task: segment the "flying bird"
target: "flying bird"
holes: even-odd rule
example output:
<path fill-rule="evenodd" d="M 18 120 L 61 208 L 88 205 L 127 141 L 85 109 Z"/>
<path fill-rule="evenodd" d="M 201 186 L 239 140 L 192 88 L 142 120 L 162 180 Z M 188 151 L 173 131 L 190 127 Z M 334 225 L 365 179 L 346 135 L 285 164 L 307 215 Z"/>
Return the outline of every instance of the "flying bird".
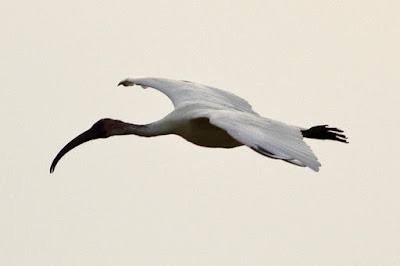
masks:
<path fill-rule="evenodd" d="M 50 171 L 52 173 L 60 159 L 69 151 L 81 144 L 94 139 L 105 138 L 117 135 L 136 135 L 146 137 L 174 134 L 178 135 L 190 142 L 200 146 L 220 148 L 232 148 L 245 145 L 262 155 L 275 159 L 279 159 L 303 167 L 308 167 L 317 172 L 321 165 L 309 146 L 304 142 L 302 138 L 325 139 L 347 143 L 347 139 L 342 130 L 324 125 L 320 125 L 309 128 L 304 128 L 287 124 L 260 116 L 254 111 L 247 101 L 229 92 L 212 87 L 191 82 L 160 78 L 128 78 L 122 81 L 117 85 L 130 86 L 138 85 L 144 88 L 150 87 L 160 91 L 170 98 L 174 106 L 174 110 L 163 118 L 150 124 L 138 125 L 108 118 L 102 119 L 95 123 L 92 127 L 69 142 L 57 155 L 51 164 Z"/>

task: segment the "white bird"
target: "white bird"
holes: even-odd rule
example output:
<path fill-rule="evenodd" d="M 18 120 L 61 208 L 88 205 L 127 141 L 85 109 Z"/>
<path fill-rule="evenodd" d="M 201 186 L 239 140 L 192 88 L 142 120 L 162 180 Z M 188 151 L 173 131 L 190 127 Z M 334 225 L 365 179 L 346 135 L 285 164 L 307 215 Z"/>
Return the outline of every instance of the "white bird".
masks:
<path fill-rule="evenodd" d="M 197 145 L 207 147 L 231 148 L 245 145 L 265 156 L 275 159 L 279 159 L 303 167 L 308 167 L 317 172 L 321 165 L 309 147 L 302 138 L 329 139 L 347 143 L 346 136 L 341 134 L 343 131 L 336 128 L 330 128 L 325 125 L 317 126 L 307 129 L 282 123 L 277 121 L 262 117 L 252 110 L 247 101 L 231 93 L 215 88 L 191 82 L 159 78 L 127 78 L 117 85 L 130 86 L 139 85 L 145 88 L 150 87 L 160 91 L 170 98 L 175 108 L 170 114 L 155 122 L 144 125 L 138 125 L 107 118 L 99 120 L 88 130 L 84 132 L 68 143 L 57 155 L 51 165 L 50 172 L 53 172 L 58 161 L 69 151 L 80 144 L 94 139 L 105 138 L 116 135 L 127 135 L 131 134 L 148 137 L 171 134 L 176 134 Z"/>

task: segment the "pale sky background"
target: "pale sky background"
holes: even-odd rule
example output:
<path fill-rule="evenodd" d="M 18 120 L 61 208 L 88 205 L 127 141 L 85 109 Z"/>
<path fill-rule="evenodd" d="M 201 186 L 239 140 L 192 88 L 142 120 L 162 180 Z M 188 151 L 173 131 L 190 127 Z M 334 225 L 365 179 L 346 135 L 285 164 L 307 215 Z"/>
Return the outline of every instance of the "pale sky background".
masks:
<path fill-rule="evenodd" d="M 3 1 L 0 5 L 1 50 L 0 55 L 1 98 L 0 255 L 0 265 L 400 265 L 400 176 L 399 171 L 400 89 L 400 1 L 191 1 Z M 115 137 L 88 143 L 67 154 L 59 163 L 54 174 L 49 174 L 50 163 L 59 150 L 69 141 L 101 118 L 109 117 L 135 123 L 147 123 L 160 119 L 172 110 L 172 104 L 163 94 L 151 89 L 115 87 L 121 79 L 142 76 L 150 76 L 189 80 L 228 90 L 248 100 L 256 111 L 266 117 L 305 127 L 326 123 L 344 129 L 351 143 L 307 140 L 322 164 L 319 172 L 264 157 L 244 147 L 229 150 L 200 148 L 174 135 L 147 139 L 134 136 Z"/>

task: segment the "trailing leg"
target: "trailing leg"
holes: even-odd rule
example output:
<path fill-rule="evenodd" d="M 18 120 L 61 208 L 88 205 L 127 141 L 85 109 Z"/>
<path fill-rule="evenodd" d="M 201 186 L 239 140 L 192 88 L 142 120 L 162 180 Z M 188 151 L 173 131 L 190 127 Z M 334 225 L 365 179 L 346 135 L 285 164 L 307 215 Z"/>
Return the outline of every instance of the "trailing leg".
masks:
<path fill-rule="evenodd" d="M 331 128 L 326 125 L 320 125 L 318 126 L 314 126 L 307 130 L 303 130 L 301 131 L 304 138 L 322 139 L 326 139 L 339 141 L 341 142 L 348 143 L 347 138 L 344 134 L 339 134 L 344 132 L 343 131 L 339 129 L 335 128 Z"/>

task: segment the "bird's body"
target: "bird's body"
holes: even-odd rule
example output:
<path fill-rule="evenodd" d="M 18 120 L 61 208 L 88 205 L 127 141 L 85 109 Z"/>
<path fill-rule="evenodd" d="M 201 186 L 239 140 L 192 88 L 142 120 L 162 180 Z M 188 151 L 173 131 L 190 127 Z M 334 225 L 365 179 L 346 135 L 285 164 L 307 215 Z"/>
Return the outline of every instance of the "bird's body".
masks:
<path fill-rule="evenodd" d="M 210 123 L 208 118 L 198 118 L 194 119 L 190 119 L 183 121 L 179 125 L 173 133 L 182 137 L 188 141 L 194 144 L 205 147 L 218 148 L 231 148 L 243 145 L 228 134 L 226 130 L 220 128 L 215 126 Z"/>
<path fill-rule="evenodd" d="M 251 106 L 243 99 L 231 93 L 215 88 L 186 81 L 157 78 L 141 78 L 133 79 L 129 78 L 120 82 L 119 85 L 128 86 L 139 85 L 145 88 L 149 87 L 157 89 L 169 97 L 173 103 L 175 108 L 172 112 L 160 120 L 146 125 L 137 125 L 111 119 L 102 119 L 94 124 L 92 128 L 80 135 L 65 146 L 54 159 L 50 171 L 53 172 L 56 164 L 63 155 L 73 148 L 89 140 L 117 135 L 124 135 L 133 134 L 147 137 L 171 134 L 176 134 L 197 145 L 207 147 L 231 148 L 244 145 L 249 147 L 261 154 L 276 159 L 280 159 L 301 166 L 306 166 L 318 172 L 320 164 L 311 150 L 303 140 L 303 137 L 323 139 L 329 139 L 346 142 L 346 137 L 341 134 L 341 130 L 324 126 L 318 126 L 307 129 L 289 125 L 277 121 L 262 117 L 252 110 Z"/>

